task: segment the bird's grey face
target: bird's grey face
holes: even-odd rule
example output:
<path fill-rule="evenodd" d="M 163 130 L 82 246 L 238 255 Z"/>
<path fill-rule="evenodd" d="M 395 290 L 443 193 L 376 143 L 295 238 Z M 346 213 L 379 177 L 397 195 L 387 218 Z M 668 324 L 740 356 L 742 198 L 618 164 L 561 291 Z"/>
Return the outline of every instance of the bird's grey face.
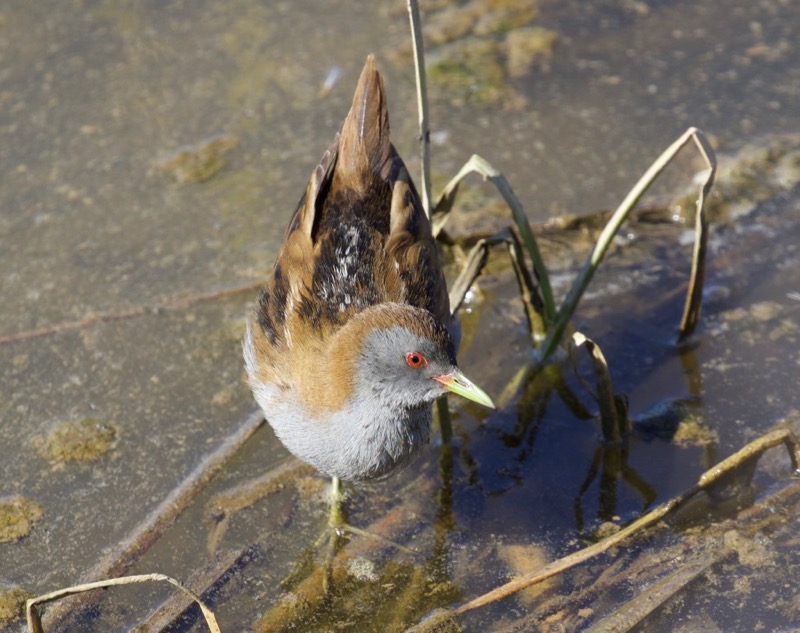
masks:
<path fill-rule="evenodd" d="M 435 333 L 436 339 L 420 335 L 400 325 L 392 327 L 375 329 L 366 338 L 361 351 L 358 380 L 362 387 L 385 404 L 402 407 L 417 407 L 431 402 L 446 392 L 445 388 L 437 379 L 451 374 L 456 368 L 452 341 L 445 331 Z"/>

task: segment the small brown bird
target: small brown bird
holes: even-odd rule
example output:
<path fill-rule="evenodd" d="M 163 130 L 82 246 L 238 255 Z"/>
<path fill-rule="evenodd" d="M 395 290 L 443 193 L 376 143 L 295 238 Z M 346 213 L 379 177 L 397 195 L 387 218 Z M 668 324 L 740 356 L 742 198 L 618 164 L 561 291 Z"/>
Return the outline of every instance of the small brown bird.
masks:
<path fill-rule="evenodd" d="M 383 81 L 370 54 L 359 79 L 352 106 L 342 128 L 312 174 L 288 228 L 272 274 L 258 301 L 255 322 L 249 324 L 243 344 L 245 362 L 251 388 L 269 423 L 288 450 L 326 475 L 351 481 L 380 479 L 403 467 L 429 440 L 433 400 L 450 391 L 492 408 L 492 400 L 455 366 L 459 326 L 450 312 L 447 290 L 430 226 L 406 167 L 390 141 L 388 113 Z"/>

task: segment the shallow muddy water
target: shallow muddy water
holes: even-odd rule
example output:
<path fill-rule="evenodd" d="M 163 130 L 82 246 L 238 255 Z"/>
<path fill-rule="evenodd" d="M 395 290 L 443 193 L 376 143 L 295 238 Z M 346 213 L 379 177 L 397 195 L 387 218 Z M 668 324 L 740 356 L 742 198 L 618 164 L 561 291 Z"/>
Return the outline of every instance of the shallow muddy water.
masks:
<path fill-rule="evenodd" d="M 158 571 L 205 589 L 225 631 L 254 630 L 402 630 L 436 607 L 453 607 L 595 540 L 691 487 L 705 470 L 800 409 L 798 393 L 800 58 L 795 42 L 800 10 L 793 2 L 580 2 L 477 2 L 428 5 L 434 187 L 439 188 L 476 151 L 505 173 L 537 229 L 558 297 L 564 295 L 597 230 L 543 224 L 551 218 L 590 215 L 616 205 L 653 159 L 690 124 L 707 132 L 723 158 L 713 205 L 706 302 L 693 344 L 681 350 L 673 344 L 691 252 L 689 208 L 677 208 L 700 165 L 688 149 L 643 203 L 653 211 L 626 225 L 573 322 L 604 348 L 617 392 L 625 395 L 636 430 L 624 446 L 603 446 L 593 400 L 567 363 L 559 363 L 510 389 L 505 387 L 532 356 L 511 268 L 497 255 L 477 299 L 466 307 L 461 367 L 502 404 L 492 413 L 451 400 L 455 437 L 449 451 L 437 440 L 410 469 L 386 482 L 349 489 L 349 519 L 417 550 L 409 556 L 354 537 L 338 564 L 338 590 L 327 604 L 315 603 L 317 582 L 285 581 L 302 557 L 322 559 L 312 546 L 327 522 L 323 480 L 305 471 L 291 474 L 276 494 L 223 520 L 212 497 L 284 463 L 288 455 L 264 426 L 188 497 L 185 510 L 114 574 Z M 239 341 L 252 300 L 271 267 L 283 230 L 309 175 L 347 112 L 358 71 L 370 51 L 386 76 L 394 141 L 414 175 L 418 172 L 415 99 L 403 2 L 9 2 L 0 8 L 0 386 L 0 618 L 24 597 L 89 580 L 199 467 L 253 417 L 255 406 L 243 379 Z M 757 469 L 753 482 L 701 500 L 661 527 L 543 585 L 458 617 L 465 631 L 679 631 L 790 630 L 798 626 L 797 496 L 786 454 L 775 448 Z M 160 604 L 167 592 L 162 589 L 113 589 L 81 609 L 75 601 L 47 609 L 46 630 L 128 630 Z M 475 178 L 465 186 L 449 229 L 457 236 L 497 230 L 510 220 L 491 187 Z M 696 565 L 653 613 L 635 615 L 635 598 Z M 778 521 L 738 511 L 768 503 Z M 192 612 L 171 630 L 203 630 Z M 538 46 L 529 58 L 510 46 L 533 40 Z M 0 620 L 2 630 L 23 631 L 22 619 Z M 627 625 L 607 619 L 629 604 Z"/>

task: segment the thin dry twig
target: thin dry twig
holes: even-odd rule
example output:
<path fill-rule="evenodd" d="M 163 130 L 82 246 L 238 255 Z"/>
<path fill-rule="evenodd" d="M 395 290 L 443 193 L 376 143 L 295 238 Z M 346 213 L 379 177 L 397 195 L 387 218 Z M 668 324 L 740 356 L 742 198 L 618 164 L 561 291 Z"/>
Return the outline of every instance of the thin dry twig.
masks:
<path fill-rule="evenodd" d="M 182 309 L 196 304 L 210 301 L 263 287 L 263 282 L 242 285 L 204 294 L 199 294 L 168 301 L 162 304 L 141 306 L 115 312 L 103 313 L 90 313 L 81 319 L 41 327 L 17 333 L 0 336 L 0 346 L 49 335 L 81 329 L 104 323 Z"/>
<path fill-rule="evenodd" d="M 39 614 L 34 606 L 69 596 L 86 592 L 91 590 L 131 584 L 151 582 L 168 582 L 192 598 L 199 606 L 204 616 L 209 629 L 213 633 L 221 633 L 219 626 L 213 613 L 198 596 L 178 581 L 165 575 L 157 573 L 137 575 L 110 579 L 73 586 L 46 594 L 27 600 L 26 605 L 27 624 L 29 633 L 45 633 Z"/>
<path fill-rule="evenodd" d="M 216 494 L 207 503 L 204 514 L 212 524 L 207 540 L 207 550 L 210 554 L 214 554 L 218 548 L 227 530 L 231 517 L 238 512 L 251 506 L 262 499 L 282 489 L 287 483 L 304 475 L 313 472 L 313 468 L 296 458 L 291 458 L 253 480 Z"/>
<path fill-rule="evenodd" d="M 430 136 L 428 99 L 424 49 L 420 14 L 417 0 L 407 0 L 412 37 L 415 73 L 416 80 L 419 121 L 419 136 L 422 166 L 422 203 L 426 216 L 430 219 L 431 215 Z"/>

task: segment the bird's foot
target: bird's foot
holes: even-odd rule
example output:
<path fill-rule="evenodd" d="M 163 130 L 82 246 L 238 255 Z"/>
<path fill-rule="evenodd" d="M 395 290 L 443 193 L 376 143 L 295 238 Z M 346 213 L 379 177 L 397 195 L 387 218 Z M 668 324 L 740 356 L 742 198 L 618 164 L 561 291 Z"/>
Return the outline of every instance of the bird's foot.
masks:
<path fill-rule="evenodd" d="M 340 480 L 334 476 L 332 480 L 331 493 L 331 500 L 328 521 L 328 528 L 320 537 L 315 545 L 316 550 L 327 543 L 327 549 L 323 582 L 323 589 L 327 594 L 332 578 L 334 560 L 343 545 L 348 534 L 360 536 L 375 540 L 380 543 L 408 554 L 415 554 L 413 550 L 382 536 L 349 524 L 346 520 L 346 516 L 343 505 L 343 497 Z"/>

